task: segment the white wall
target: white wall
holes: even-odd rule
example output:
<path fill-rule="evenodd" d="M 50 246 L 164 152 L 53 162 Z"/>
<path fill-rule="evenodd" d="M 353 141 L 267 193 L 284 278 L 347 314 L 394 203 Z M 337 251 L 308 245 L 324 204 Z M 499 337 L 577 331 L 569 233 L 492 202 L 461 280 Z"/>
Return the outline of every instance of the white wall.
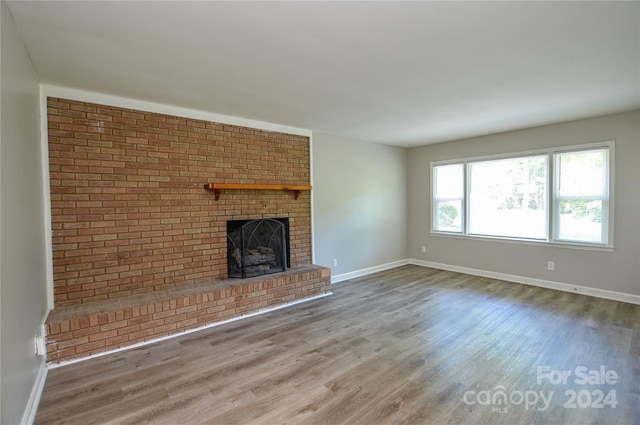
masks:
<path fill-rule="evenodd" d="M 529 129 L 410 149 L 409 155 L 409 257 L 424 261 L 588 287 L 632 294 L 640 296 L 640 111 L 632 112 Z M 434 161 L 522 151 L 557 146 L 581 144 L 615 140 L 615 181 L 614 252 L 605 252 L 527 245 L 495 241 L 475 240 L 430 235 L 430 161 Z M 548 271 L 546 265 L 548 260 L 555 261 L 555 271 Z M 421 252 L 421 246 L 427 246 L 427 254 Z"/>
<path fill-rule="evenodd" d="M 16 424 L 29 417 L 29 413 L 37 400 L 33 396 L 39 394 L 38 387 L 43 381 L 44 358 L 34 355 L 34 336 L 40 333 L 42 323 L 47 312 L 43 183 L 42 178 L 39 110 L 39 88 L 37 76 L 6 4 L 1 2 L 1 69 L 0 118 L 1 122 L 0 141 L 0 290 L 1 344 L 0 424 Z"/>
<path fill-rule="evenodd" d="M 314 132 L 312 145 L 314 235 L 315 263 L 332 268 L 332 276 L 349 273 L 406 259 L 407 210 L 406 185 L 407 153 L 405 149 Z M 337 259 L 338 265 L 333 267 L 333 259 Z"/>

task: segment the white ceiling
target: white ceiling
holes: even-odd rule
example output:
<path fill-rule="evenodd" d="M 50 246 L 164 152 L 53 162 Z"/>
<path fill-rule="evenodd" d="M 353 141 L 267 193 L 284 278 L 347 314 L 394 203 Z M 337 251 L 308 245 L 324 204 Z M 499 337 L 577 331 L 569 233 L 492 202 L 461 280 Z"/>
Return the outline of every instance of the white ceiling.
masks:
<path fill-rule="evenodd" d="M 179 2 L 38 2 L 7 2 L 43 83 L 298 127 L 364 140 L 402 146 L 421 145 L 640 108 L 640 2 Z"/>

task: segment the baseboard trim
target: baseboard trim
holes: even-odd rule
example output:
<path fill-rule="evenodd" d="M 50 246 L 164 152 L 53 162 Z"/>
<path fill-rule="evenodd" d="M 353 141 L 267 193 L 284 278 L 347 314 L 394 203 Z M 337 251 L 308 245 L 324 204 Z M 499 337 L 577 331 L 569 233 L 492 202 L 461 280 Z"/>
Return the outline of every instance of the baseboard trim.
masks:
<path fill-rule="evenodd" d="M 23 425 L 32 425 L 35 419 L 42 394 L 43 393 L 48 371 L 45 356 L 39 356 L 38 358 L 41 362 L 29 397 L 20 423 Z M 44 337 L 46 335 L 45 328 L 45 324 L 50 310 L 48 309 L 44 316 L 40 325 L 39 334 L 38 336 Z"/>
<path fill-rule="evenodd" d="M 640 296 L 636 295 L 607 290 L 540 279 L 489 271 L 427 261 L 415 259 L 408 259 L 409 264 L 468 274 L 478 276 L 508 281 L 567 292 L 570 292 L 600 298 L 640 305 Z"/>
<path fill-rule="evenodd" d="M 293 306 L 299 304 L 333 295 L 332 291 L 327 293 L 321 294 L 280 305 L 260 310 L 254 312 L 231 318 L 221 321 L 208 324 L 197 328 L 186 330 L 182 332 L 154 339 L 107 351 L 76 359 L 65 361 L 58 363 L 52 363 L 48 364 L 48 369 L 53 369 L 107 355 L 130 350 L 155 343 L 211 328 L 255 316 L 264 314 Z"/>
<path fill-rule="evenodd" d="M 359 270 L 355 271 L 332 276 L 331 283 L 338 283 L 347 280 L 368 275 L 374 273 L 391 269 L 405 265 L 410 264 L 410 259 L 405 259 L 380 265 Z"/>
<path fill-rule="evenodd" d="M 21 422 L 22 425 L 30 425 L 34 423 L 40 400 L 45 386 L 48 369 L 44 357 L 40 357 L 43 359 L 40 366 L 25 409 Z"/>

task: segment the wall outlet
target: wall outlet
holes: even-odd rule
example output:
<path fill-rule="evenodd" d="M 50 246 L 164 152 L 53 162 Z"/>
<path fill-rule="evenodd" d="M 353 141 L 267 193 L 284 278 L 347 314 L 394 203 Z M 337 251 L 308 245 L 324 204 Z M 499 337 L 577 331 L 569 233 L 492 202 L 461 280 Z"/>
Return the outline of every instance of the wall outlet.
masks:
<path fill-rule="evenodd" d="M 39 356 L 43 356 L 46 355 L 46 344 L 45 337 L 41 336 L 35 336 L 34 341 L 35 350 L 35 354 Z"/>
<path fill-rule="evenodd" d="M 337 259 L 333 259 L 333 266 L 338 266 L 338 261 Z"/>
<path fill-rule="evenodd" d="M 554 271 L 555 269 L 555 262 L 551 261 L 548 261 L 547 264 L 547 269 L 551 271 Z"/>
<path fill-rule="evenodd" d="M 426 253 L 426 246 L 422 246 L 422 253 Z"/>

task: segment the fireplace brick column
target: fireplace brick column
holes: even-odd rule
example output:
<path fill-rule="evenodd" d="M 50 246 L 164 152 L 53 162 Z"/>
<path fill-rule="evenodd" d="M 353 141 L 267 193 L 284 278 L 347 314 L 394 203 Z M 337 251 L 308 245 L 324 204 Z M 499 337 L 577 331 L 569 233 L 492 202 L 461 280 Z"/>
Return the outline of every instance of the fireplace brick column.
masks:
<path fill-rule="evenodd" d="M 311 219 L 310 192 L 301 192 L 297 201 L 291 192 L 238 190 L 225 191 L 217 202 L 213 193 L 202 188 L 207 183 L 310 185 L 309 141 L 308 137 L 55 98 L 48 98 L 49 156 L 54 275 L 54 295 L 56 307 L 119 299 L 174 287 L 216 281 L 227 277 L 226 250 L 226 220 L 285 217 L 290 219 L 291 251 L 291 266 L 311 264 Z"/>
<path fill-rule="evenodd" d="M 293 302 L 330 294 L 330 269 L 311 265 L 311 193 L 302 191 L 296 200 L 293 192 L 270 190 L 225 190 L 219 200 L 203 185 L 211 183 L 299 186 L 310 184 L 309 137 L 56 98 L 48 98 L 48 132 L 55 308 L 46 320 L 48 362 L 60 362 L 130 346 Z M 248 279 L 227 279 L 226 221 L 288 217 L 290 240 L 290 269 L 283 273 Z"/>

